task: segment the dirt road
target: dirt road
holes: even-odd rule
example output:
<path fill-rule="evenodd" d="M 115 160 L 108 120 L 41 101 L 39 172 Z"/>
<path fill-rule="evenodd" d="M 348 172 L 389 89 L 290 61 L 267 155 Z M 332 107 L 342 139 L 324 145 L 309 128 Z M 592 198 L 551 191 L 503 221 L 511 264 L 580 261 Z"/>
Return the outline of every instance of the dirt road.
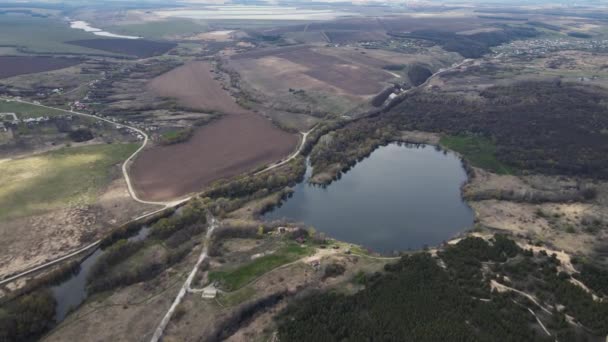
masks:
<path fill-rule="evenodd" d="M 213 232 L 220 223 L 214 217 L 210 216 L 208 220 L 210 223 L 205 237 L 204 246 L 200 255 L 197 261 L 183 285 L 171 306 L 157 327 L 150 341 L 153 342 L 157 342 L 161 339 L 162 335 L 172 316 L 186 294 L 191 288 L 191 284 L 201 264 L 208 257 L 208 244 Z"/>

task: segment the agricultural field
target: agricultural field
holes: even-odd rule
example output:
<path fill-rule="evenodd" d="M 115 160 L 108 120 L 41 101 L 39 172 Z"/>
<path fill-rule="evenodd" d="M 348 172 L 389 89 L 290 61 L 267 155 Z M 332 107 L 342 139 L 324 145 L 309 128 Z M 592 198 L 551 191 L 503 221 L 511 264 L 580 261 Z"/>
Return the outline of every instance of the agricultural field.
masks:
<path fill-rule="evenodd" d="M 92 39 L 93 35 L 83 31 L 71 29 L 67 23 L 59 19 L 53 18 L 44 18 L 19 15 L 0 14 L 0 31 L 2 34 L 0 37 L 0 45 L 4 46 L 15 47 L 22 53 L 44 54 L 105 55 L 112 55 L 111 53 L 89 48 L 66 43 L 68 41 L 87 39 Z"/>
<path fill-rule="evenodd" d="M 66 41 L 66 43 L 72 45 L 103 51 L 115 54 L 132 56 L 139 58 L 145 58 L 164 54 L 178 45 L 176 43 L 168 42 L 162 42 L 140 39 L 133 40 L 129 39 L 112 38 L 110 39 L 91 39 Z"/>
<path fill-rule="evenodd" d="M 342 115 L 357 108 L 394 83 L 410 85 L 407 75 L 408 66 L 415 63 L 425 65 L 435 71 L 443 67 L 448 66 L 461 59 L 455 54 L 446 52 L 438 48 L 429 48 L 410 54 L 406 54 L 384 50 L 353 47 L 325 47 L 297 46 L 248 52 L 233 56 L 228 63 L 228 67 L 238 73 L 241 81 L 241 88 L 259 102 L 270 108 L 295 113 L 300 113 L 318 117 Z M 391 65 L 404 65 L 400 70 L 388 70 Z"/>
<path fill-rule="evenodd" d="M 196 129 L 193 135 L 187 142 L 166 146 L 155 146 L 142 152 L 137 158 L 130 171 L 137 193 L 147 200 L 165 200 L 177 198 L 199 191 L 216 180 L 229 178 L 279 160 L 294 151 L 298 139 L 295 135 L 284 132 L 273 126 L 271 122 L 255 113 L 227 115 L 204 126 Z"/>
<path fill-rule="evenodd" d="M 0 79 L 25 74 L 29 74 L 65 68 L 78 64 L 82 61 L 78 59 L 57 58 L 51 57 L 10 57 L 6 56 L 4 57 L 0 57 Z"/>
<path fill-rule="evenodd" d="M 151 92 L 160 97 L 168 97 L 175 98 L 181 106 L 198 110 L 213 112 L 218 112 L 228 114 L 237 114 L 247 112 L 243 108 L 238 105 L 235 100 L 227 91 L 223 89 L 220 83 L 214 79 L 216 76 L 214 67 L 210 62 L 195 61 L 186 64 L 163 74 L 151 80 L 146 86 Z"/>
<path fill-rule="evenodd" d="M 196 128 L 190 139 L 183 143 L 167 146 L 156 146 L 144 151 L 137 159 L 132 167 L 133 180 L 138 192 L 145 198 L 154 200 L 175 198 L 200 190 L 205 186 L 218 179 L 229 178 L 280 159 L 286 156 L 296 147 L 297 137 L 273 126 L 271 122 L 260 115 L 240 107 L 230 95 L 214 77 L 213 66 L 207 62 L 192 62 L 159 76 L 148 83 L 148 88 L 159 96 L 175 98 L 181 106 L 203 111 L 222 113 L 222 117 L 203 126 Z"/>

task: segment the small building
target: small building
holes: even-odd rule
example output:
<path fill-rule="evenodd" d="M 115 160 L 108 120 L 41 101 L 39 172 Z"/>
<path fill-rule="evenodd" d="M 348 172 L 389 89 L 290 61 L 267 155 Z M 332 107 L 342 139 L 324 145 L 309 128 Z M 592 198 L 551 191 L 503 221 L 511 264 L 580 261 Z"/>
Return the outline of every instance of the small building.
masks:
<path fill-rule="evenodd" d="M 203 289 L 201 297 L 207 299 L 214 299 L 217 295 L 218 290 L 214 287 L 211 286 Z"/>

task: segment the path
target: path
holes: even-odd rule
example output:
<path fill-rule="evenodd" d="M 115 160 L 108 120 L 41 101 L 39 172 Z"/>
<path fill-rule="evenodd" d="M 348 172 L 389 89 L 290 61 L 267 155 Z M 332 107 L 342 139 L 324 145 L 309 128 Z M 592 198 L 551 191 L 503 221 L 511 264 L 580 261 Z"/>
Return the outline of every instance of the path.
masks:
<path fill-rule="evenodd" d="M 162 335 L 172 316 L 186 294 L 191 288 L 191 284 L 201 264 L 208 257 L 208 243 L 213 232 L 217 228 L 218 222 L 214 217 L 210 216 L 209 219 L 210 224 L 205 237 L 204 246 L 196 264 L 195 265 L 177 295 L 174 301 L 156 329 L 150 341 L 153 342 L 157 342 L 161 339 Z"/>
<path fill-rule="evenodd" d="M 254 175 L 258 175 L 274 169 L 284 165 L 294 159 L 300 154 L 302 150 L 305 145 L 308 135 L 318 126 L 316 125 L 308 131 L 306 132 L 301 132 L 299 133 L 303 135 L 302 136 L 301 142 L 295 152 L 293 153 L 286 159 L 270 166 L 262 170 L 255 173 Z"/>
<path fill-rule="evenodd" d="M 102 240 L 100 239 L 84 247 L 78 249 L 58 258 L 37 266 L 31 268 L 9 277 L 0 281 L 0 286 L 11 282 L 25 276 L 36 272 L 49 267 L 83 253 L 87 251 L 98 247 Z M 124 225 L 128 223 L 137 221 L 144 218 L 158 213 L 166 209 L 168 209 L 165 207 L 142 215 L 128 221 L 123 224 Z"/>
<path fill-rule="evenodd" d="M 48 109 L 57 110 L 68 113 L 96 119 L 102 121 L 112 124 L 118 127 L 124 127 L 136 132 L 142 136 L 144 140 L 142 145 L 130 156 L 122 163 L 122 172 L 128 187 L 129 193 L 133 200 L 143 204 L 158 205 L 164 206 L 162 208 L 142 215 L 126 222 L 125 224 L 136 221 L 155 214 L 165 209 L 177 206 L 189 200 L 191 197 L 165 202 L 155 202 L 142 200 L 137 195 L 134 190 L 127 170 L 128 164 L 134 158 L 145 148 L 149 140 L 148 135 L 142 130 L 138 128 L 120 123 L 104 118 L 95 115 L 57 108 L 31 102 L 22 100 L 4 98 L 1 100 L 8 100 Z M 0 281 L 0 285 L 2 285 L 54 265 L 98 246 L 101 241 L 100 239 L 88 245 L 78 249 L 58 258 L 37 266 L 31 268 L 9 277 Z"/>
<path fill-rule="evenodd" d="M 139 134 L 143 137 L 143 144 L 130 156 L 125 161 L 122 165 L 122 170 L 128 189 L 130 196 L 136 201 L 143 204 L 160 205 L 167 207 L 172 206 L 175 201 L 171 202 L 162 202 L 146 201 L 139 198 L 133 188 L 132 183 L 127 170 L 128 163 L 132 160 L 145 148 L 148 143 L 149 139 L 148 135 L 142 130 L 136 127 L 120 123 L 95 115 L 75 111 L 71 109 L 67 110 L 35 103 L 18 99 L 9 99 L 12 101 L 23 103 L 43 108 L 61 111 L 72 114 L 91 118 L 106 122 L 115 125 L 118 129 L 123 127 L 133 131 Z"/>

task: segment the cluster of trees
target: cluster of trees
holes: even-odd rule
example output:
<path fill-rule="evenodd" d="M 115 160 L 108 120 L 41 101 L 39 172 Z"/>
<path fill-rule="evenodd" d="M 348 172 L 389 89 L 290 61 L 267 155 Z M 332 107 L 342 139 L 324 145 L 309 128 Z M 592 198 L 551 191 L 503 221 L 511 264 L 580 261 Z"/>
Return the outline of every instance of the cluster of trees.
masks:
<path fill-rule="evenodd" d="M 221 217 L 226 213 L 240 208 L 245 203 L 255 199 L 264 197 L 278 191 L 282 191 L 281 197 L 286 196 L 289 191 L 284 189 L 285 187 L 294 186 L 303 179 L 306 169 L 305 159 L 302 157 L 297 157 L 286 165 L 271 172 L 256 175 L 255 173 L 241 176 L 227 180 L 221 180 L 211 185 L 209 189 L 200 195 L 210 212 Z M 277 203 L 268 203 L 268 208 L 261 208 L 261 212 L 270 208 Z"/>
<path fill-rule="evenodd" d="M 224 341 L 238 331 L 241 326 L 247 324 L 254 316 L 262 311 L 272 307 L 285 298 L 289 294 L 285 291 L 281 291 L 258 299 L 241 306 L 238 309 L 217 325 L 215 329 L 206 340 L 212 342 Z"/>
<path fill-rule="evenodd" d="M 147 260 L 132 267 L 123 269 L 118 272 L 108 272 L 105 276 L 90 278 L 87 288 L 88 293 L 93 293 L 110 290 L 121 286 L 125 286 L 136 283 L 152 279 L 169 267 L 182 260 L 193 248 L 196 242 L 192 241 L 173 249 L 168 249 L 161 259 Z"/>
<path fill-rule="evenodd" d="M 357 275 L 357 281 L 367 287 L 353 295 L 330 293 L 317 293 L 292 303 L 278 318 L 279 336 L 282 340 L 296 341 L 313 340 L 345 340 L 428 341 L 451 340 L 494 341 L 551 341 L 555 340 L 574 341 L 605 336 L 608 331 L 608 303 L 594 301 L 590 294 L 568 281 L 569 275 L 557 272 L 557 257 L 521 249 L 515 242 L 505 236 L 497 235 L 489 241 L 474 237 L 467 237 L 456 244 L 447 246 L 437 254 L 446 267 L 440 267 L 438 261 L 425 252 L 402 257 L 399 262 L 385 265 L 385 273 L 367 276 L 362 282 Z M 548 307 L 565 306 L 564 313 L 556 310 L 550 315 L 541 317 L 553 336 L 548 336 L 541 330 L 528 308 L 537 311 L 536 305 L 517 293 L 499 293 L 490 289 L 489 283 L 492 278 L 537 296 Z M 565 322 L 565 313 L 574 317 L 587 329 L 579 329 Z M 541 281 L 542 285 L 528 286 L 531 279 Z M 505 275 L 509 275 L 510 284 Z"/>
<path fill-rule="evenodd" d="M 604 158 L 608 151 L 608 135 L 604 134 L 608 126 L 608 109 L 605 105 L 605 92 L 600 89 L 557 82 L 523 82 L 508 86 L 494 86 L 480 93 L 483 100 L 471 101 L 452 95 L 441 93 L 418 93 L 411 96 L 380 117 L 384 125 L 393 125 L 402 130 L 418 130 L 451 134 L 470 134 L 486 137 L 496 144 L 496 159 L 516 169 L 552 174 L 580 175 L 608 179 L 608 159 Z"/>
<path fill-rule="evenodd" d="M 178 129 L 165 132 L 160 135 L 160 143 L 163 145 L 169 145 L 176 144 L 188 141 L 193 135 L 194 131 L 190 126 L 186 128 Z"/>
<path fill-rule="evenodd" d="M 90 140 L 94 138 L 94 136 L 90 129 L 82 128 L 78 128 L 80 129 L 73 130 L 68 133 L 69 136 L 72 141 L 77 142 L 84 142 Z"/>
<path fill-rule="evenodd" d="M 137 234 L 142 227 L 146 225 L 151 224 L 162 218 L 170 216 L 175 213 L 175 208 L 168 208 L 154 215 L 152 215 L 143 220 L 135 222 L 130 222 L 112 231 L 112 233 L 105 237 L 101 242 L 100 247 L 105 248 L 111 245 L 115 242 L 124 239 L 126 239 Z"/>
<path fill-rule="evenodd" d="M 419 86 L 426 82 L 429 77 L 432 76 L 432 72 L 426 67 L 418 64 L 414 64 L 409 68 L 408 73 L 408 77 L 413 85 L 415 86 Z"/>
<path fill-rule="evenodd" d="M 104 250 L 104 254 L 100 256 L 87 275 L 88 291 L 93 293 L 131 284 L 153 278 L 165 269 L 179 261 L 188 254 L 197 242 L 192 240 L 193 236 L 203 233 L 206 227 L 206 212 L 200 201 L 193 201 L 183 207 L 172 215 L 158 219 L 150 228 L 149 240 L 129 241 L 125 239 L 115 241 Z M 144 260 L 128 267 L 120 267 L 125 261 L 139 251 L 159 242 L 161 239 L 165 247 L 163 255 L 153 260 Z M 129 230 L 127 226 L 121 235 L 133 234 L 134 230 Z"/>
<path fill-rule="evenodd" d="M 368 279 L 366 288 L 354 295 L 347 295 L 331 293 L 319 293 L 290 305 L 279 319 L 279 339 L 291 341 L 308 341 L 312 340 L 329 341 L 357 340 L 410 341 L 454 341 L 475 340 L 498 341 L 537 341 L 548 340 L 531 328 L 532 316 L 523 308 L 516 305 L 503 295 L 494 294 L 491 302 L 479 301 L 466 294 L 435 261 L 429 254 L 420 253 L 410 256 L 405 256 L 397 263 L 388 268 L 386 274 L 379 274 Z"/>
<path fill-rule="evenodd" d="M 601 296 L 608 296 L 608 271 L 594 265 L 586 263 L 582 265 L 578 278 L 591 289 L 596 292 Z"/>
<path fill-rule="evenodd" d="M 0 310 L 0 341 L 13 342 L 35 341 L 55 324 L 55 312 L 56 302 L 51 291 L 47 289 L 42 289 L 20 297 L 4 305 Z"/>
<path fill-rule="evenodd" d="M 120 240 L 104 250 L 104 254 L 100 256 L 87 275 L 87 282 L 92 282 L 96 279 L 104 277 L 112 267 L 128 258 L 141 249 L 144 245 L 144 241 L 131 242 L 127 240 Z"/>
<path fill-rule="evenodd" d="M 470 35 L 461 35 L 453 32 L 432 30 L 424 30 L 414 31 L 410 33 L 390 33 L 388 34 L 398 38 L 403 38 L 427 40 L 439 45 L 447 51 L 456 52 L 467 58 L 478 58 L 489 52 L 491 47 L 497 46 L 513 40 L 538 36 L 538 31 L 533 28 L 527 27 L 514 27 L 505 25 L 498 30 L 487 32 L 482 32 Z"/>
<path fill-rule="evenodd" d="M 191 201 L 189 204 L 182 208 L 180 212 L 168 217 L 163 217 L 154 223 L 151 228 L 150 237 L 160 239 L 166 239 L 178 231 L 183 229 L 189 226 L 206 224 L 206 212 L 201 202 L 199 201 Z"/>

